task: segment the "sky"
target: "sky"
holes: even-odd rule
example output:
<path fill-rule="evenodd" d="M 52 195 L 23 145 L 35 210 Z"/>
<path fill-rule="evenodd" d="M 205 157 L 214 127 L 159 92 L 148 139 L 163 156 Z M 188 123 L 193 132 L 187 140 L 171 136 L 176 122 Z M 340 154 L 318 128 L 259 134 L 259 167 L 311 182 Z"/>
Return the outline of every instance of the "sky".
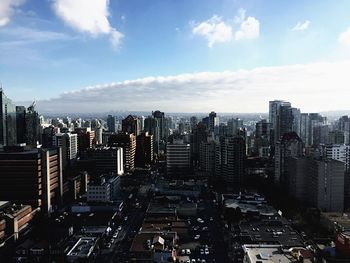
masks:
<path fill-rule="evenodd" d="M 36 99 L 39 111 L 51 113 L 68 112 L 147 111 L 158 109 L 167 112 L 268 112 L 268 100 L 281 99 L 289 101 L 304 112 L 311 112 L 335 110 L 350 110 L 350 0 L 290 1 L 268 0 L 59 0 L 0 0 L 0 81 L 7 96 L 18 104 L 28 105 Z"/>

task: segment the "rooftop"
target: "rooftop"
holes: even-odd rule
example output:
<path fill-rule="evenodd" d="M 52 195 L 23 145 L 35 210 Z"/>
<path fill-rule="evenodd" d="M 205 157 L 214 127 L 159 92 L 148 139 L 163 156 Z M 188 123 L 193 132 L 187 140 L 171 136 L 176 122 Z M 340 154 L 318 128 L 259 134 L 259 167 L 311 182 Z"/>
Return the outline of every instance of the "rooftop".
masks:
<path fill-rule="evenodd" d="M 95 246 L 97 239 L 93 237 L 81 237 L 73 247 L 67 254 L 68 257 L 72 257 L 87 258 L 90 256 Z"/>

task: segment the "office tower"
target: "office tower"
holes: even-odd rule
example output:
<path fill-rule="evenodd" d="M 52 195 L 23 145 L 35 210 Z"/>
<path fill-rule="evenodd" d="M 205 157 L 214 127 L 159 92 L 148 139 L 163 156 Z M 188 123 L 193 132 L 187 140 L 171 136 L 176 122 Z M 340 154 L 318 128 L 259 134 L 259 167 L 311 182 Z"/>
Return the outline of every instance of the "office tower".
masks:
<path fill-rule="evenodd" d="M 136 139 L 136 156 L 135 163 L 136 167 L 145 167 L 151 165 L 153 161 L 154 152 L 153 151 L 153 135 L 148 134 L 148 132 L 142 132 Z"/>
<path fill-rule="evenodd" d="M 290 193 L 299 200 L 319 209 L 325 212 L 343 212 L 344 206 L 344 165 L 342 162 L 331 159 L 320 159 L 320 160 L 302 157 L 297 158 L 291 158 L 288 160 L 289 188 Z"/>
<path fill-rule="evenodd" d="M 181 141 L 176 141 L 176 139 L 173 143 L 169 144 L 168 143 L 166 147 L 167 169 L 167 174 L 172 176 L 179 175 L 186 175 L 187 172 L 189 172 L 190 166 L 190 144 L 186 144 Z"/>
<path fill-rule="evenodd" d="M 325 144 L 329 143 L 329 137 L 330 127 L 327 125 L 319 125 L 314 127 L 313 128 L 313 145 L 318 146 L 316 145 Z"/>
<path fill-rule="evenodd" d="M 40 123 L 39 116 L 35 108 L 36 105 L 34 101 L 27 109 L 26 116 L 25 114 L 26 126 L 26 141 L 27 145 L 34 147 L 36 147 L 38 144 L 41 138 L 40 137 Z"/>
<path fill-rule="evenodd" d="M 310 187 L 308 191 L 308 199 L 312 205 L 318 208 L 322 211 L 335 212 L 343 212 L 344 204 L 344 163 L 334 160 L 313 160 L 310 164 L 309 172 L 310 180 Z"/>
<path fill-rule="evenodd" d="M 199 149 L 199 169 L 204 172 L 208 174 L 209 176 L 213 176 L 215 172 L 215 150 L 216 146 L 214 141 L 212 140 L 208 142 L 201 141 Z"/>
<path fill-rule="evenodd" d="M 50 213 L 52 209 L 60 204 L 62 199 L 63 190 L 61 149 L 33 149 L 26 152 L 23 147 L 12 147 L 0 153 L 0 169 L 1 173 L 0 180 L 0 200 L 9 200 L 25 204 L 29 204 L 37 207 L 41 207 L 44 213 Z"/>
<path fill-rule="evenodd" d="M 137 116 L 128 115 L 125 119 L 122 120 L 122 131 L 125 133 L 133 134 L 137 137 L 140 133 L 141 132 L 140 121 Z"/>
<path fill-rule="evenodd" d="M 0 146 L 13 145 L 17 143 L 16 119 L 16 107 L 14 103 L 8 98 L 7 98 L 2 89 L 1 87 L 0 90 Z"/>
<path fill-rule="evenodd" d="M 255 138 L 254 142 L 255 144 L 255 151 L 258 155 L 259 157 L 268 158 L 270 154 L 271 133 L 271 129 L 272 125 L 265 120 L 262 120 L 256 123 Z"/>
<path fill-rule="evenodd" d="M 103 144 L 103 129 L 100 127 L 94 129 L 95 135 L 95 141 L 96 145 L 99 145 Z"/>
<path fill-rule="evenodd" d="M 114 134 L 109 137 L 109 143 L 108 141 L 109 146 L 118 147 L 124 148 L 123 149 L 123 160 L 126 172 L 134 169 L 135 165 L 136 144 L 136 136 L 132 134 L 122 133 L 119 134 Z"/>
<path fill-rule="evenodd" d="M 192 132 L 192 136 L 191 153 L 192 159 L 194 163 L 195 166 L 199 160 L 200 146 L 202 142 L 207 142 L 208 133 L 207 128 L 207 127 L 203 122 L 199 122 L 194 128 Z"/>
<path fill-rule="evenodd" d="M 16 121 L 17 139 L 17 143 L 26 143 L 26 108 L 23 106 L 16 106 Z"/>
<path fill-rule="evenodd" d="M 150 133 L 148 134 L 153 135 L 153 136 L 154 148 L 153 146 L 154 153 L 158 154 L 159 152 L 159 146 L 161 139 L 160 135 L 160 131 L 159 120 L 153 117 L 154 116 L 150 116 L 146 118 L 144 124 L 144 131 Z"/>
<path fill-rule="evenodd" d="M 157 110 L 153 112 L 152 113 L 153 117 L 158 120 L 159 127 L 160 131 L 159 130 L 160 136 L 160 140 L 163 141 L 167 141 L 167 137 L 166 124 L 165 116 L 164 112 L 159 112 L 161 111 Z"/>
<path fill-rule="evenodd" d="M 192 116 L 190 119 L 191 130 L 193 130 L 196 126 L 198 124 L 198 120 L 196 116 Z"/>
<path fill-rule="evenodd" d="M 64 168 L 74 160 L 75 160 L 77 156 L 78 146 L 78 139 L 77 134 L 65 133 L 58 133 L 54 135 L 53 140 L 53 146 L 56 147 L 61 147 L 62 149 L 62 164 Z"/>
<path fill-rule="evenodd" d="M 291 120 L 291 115 L 292 115 L 290 111 L 291 106 L 290 102 L 288 102 L 280 100 L 269 101 L 269 122 L 271 123 L 272 127 L 272 138 L 274 143 L 278 141 L 285 131 L 286 132 L 290 132 L 292 123 Z"/>
<path fill-rule="evenodd" d="M 319 113 L 309 113 L 309 128 L 308 126 L 309 132 L 309 141 L 310 145 L 315 145 L 314 136 L 313 131 L 314 133 L 314 127 L 321 126 L 326 124 L 326 118 L 321 116 Z"/>
<path fill-rule="evenodd" d="M 237 135 L 237 131 L 241 128 L 243 128 L 243 120 L 242 120 L 238 118 L 232 118 L 227 121 L 227 135 L 229 136 L 233 136 Z"/>
<path fill-rule="evenodd" d="M 109 115 L 108 115 L 107 119 L 107 123 L 108 131 L 111 132 L 116 132 L 116 120 L 115 116 Z"/>
<path fill-rule="evenodd" d="M 227 183 L 231 183 L 237 186 L 239 186 L 242 182 L 244 174 L 244 166 L 246 155 L 246 149 L 245 140 L 240 135 L 235 137 L 227 137 L 225 141 L 226 152 L 226 156 L 224 156 L 224 164 L 222 170 L 222 175 L 224 179 Z"/>
<path fill-rule="evenodd" d="M 44 128 L 41 137 L 42 137 L 41 142 L 42 140 L 42 147 L 45 148 L 49 148 L 53 147 L 53 144 L 55 132 L 55 127 L 51 126 Z"/>
<path fill-rule="evenodd" d="M 92 147 L 95 143 L 95 132 L 90 129 L 92 128 L 76 128 L 75 131 L 76 135 L 77 133 L 78 145 L 78 152 L 81 153 Z"/>
<path fill-rule="evenodd" d="M 244 168 L 246 156 L 246 147 L 244 138 L 241 136 L 236 136 L 234 137 L 221 137 L 216 145 L 215 154 L 215 175 L 222 178 L 226 182 L 230 184 L 235 187 L 239 188 L 242 182 L 244 174 Z"/>
<path fill-rule="evenodd" d="M 300 109 L 296 108 L 291 108 L 291 113 L 293 117 L 292 118 L 292 127 L 291 131 L 294 131 L 300 138 L 301 134 L 301 114 Z"/>
<path fill-rule="evenodd" d="M 276 143 L 275 148 L 275 177 L 274 175 L 275 182 L 279 182 L 283 184 L 288 185 L 286 173 L 287 173 L 287 159 L 293 157 L 299 157 L 303 156 L 303 150 L 304 146 L 302 141 L 298 135 L 294 131 L 289 133 L 285 133 L 281 139 Z"/>
<path fill-rule="evenodd" d="M 87 150 L 87 156 L 88 160 L 94 163 L 95 170 L 95 174 L 98 175 L 113 173 L 117 175 L 124 175 L 124 170 L 123 149 L 120 147 L 98 147 L 96 148 L 91 148 Z"/>
<path fill-rule="evenodd" d="M 219 118 L 216 113 L 212 111 L 209 115 L 208 126 L 209 131 L 211 132 L 215 132 L 215 127 L 218 126 L 219 126 Z"/>
<path fill-rule="evenodd" d="M 344 132 L 343 131 L 335 130 L 334 131 L 330 131 L 328 135 L 328 143 L 331 144 L 344 144 L 345 140 Z"/>
<path fill-rule="evenodd" d="M 310 132 L 309 128 L 310 124 L 309 125 L 310 121 L 309 114 L 307 113 L 302 113 L 301 115 L 300 132 L 300 137 L 306 146 L 307 146 L 311 145 L 310 138 Z"/>

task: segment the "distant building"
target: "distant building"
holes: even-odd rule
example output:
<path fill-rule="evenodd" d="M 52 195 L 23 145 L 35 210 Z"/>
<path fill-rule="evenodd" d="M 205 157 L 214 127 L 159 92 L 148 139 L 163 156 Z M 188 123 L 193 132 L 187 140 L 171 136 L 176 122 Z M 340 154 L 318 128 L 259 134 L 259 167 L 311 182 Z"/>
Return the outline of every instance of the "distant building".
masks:
<path fill-rule="evenodd" d="M 116 129 L 116 120 L 115 116 L 109 115 L 108 115 L 107 119 L 107 123 L 108 131 L 110 132 L 114 132 L 118 131 Z"/>
<path fill-rule="evenodd" d="M 271 127 L 272 129 L 271 123 L 270 123 L 265 120 L 262 120 L 256 123 L 255 141 L 254 139 L 255 147 L 255 151 L 258 155 L 259 157 L 268 158 L 270 154 L 271 134 Z"/>

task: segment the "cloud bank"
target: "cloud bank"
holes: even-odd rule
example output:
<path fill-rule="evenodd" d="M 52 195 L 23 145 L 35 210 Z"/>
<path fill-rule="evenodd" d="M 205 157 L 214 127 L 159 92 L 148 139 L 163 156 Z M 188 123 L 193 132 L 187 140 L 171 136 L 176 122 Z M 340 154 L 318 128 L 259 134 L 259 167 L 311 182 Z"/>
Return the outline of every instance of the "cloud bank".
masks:
<path fill-rule="evenodd" d="M 53 8 L 58 17 L 64 21 L 67 25 L 76 30 L 83 33 L 89 33 L 92 37 L 96 37 L 102 34 L 109 36 L 111 43 L 114 48 L 118 48 L 124 36 L 121 32 L 119 32 L 116 28 L 112 27 L 108 19 L 109 15 L 108 9 L 109 5 L 109 0 L 88 0 L 90 1 L 82 0 L 53 0 Z"/>
<path fill-rule="evenodd" d="M 343 45 L 349 47 L 350 47 L 350 26 L 346 31 L 341 33 L 338 39 L 338 42 Z"/>
<path fill-rule="evenodd" d="M 350 88 L 349 90 L 350 76 L 347 71 L 350 66 L 350 60 L 331 63 L 319 63 L 300 65 L 293 65 L 274 67 L 263 67 L 250 70 L 244 70 L 217 72 L 203 72 L 170 76 L 151 77 L 88 87 L 78 90 L 64 93 L 53 99 L 38 101 L 39 110 L 46 113 L 79 112 L 103 112 L 112 110 L 149 111 L 156 109 L 160 109 L 167 112 L 207 112 L 213 110 L 220 112 L 268 112 L 268 100 L 283 99 L 291 101 L 294 107 L 300 107 L 303 112 L 309 112 L 344 109 L 349 109 Z"/>

